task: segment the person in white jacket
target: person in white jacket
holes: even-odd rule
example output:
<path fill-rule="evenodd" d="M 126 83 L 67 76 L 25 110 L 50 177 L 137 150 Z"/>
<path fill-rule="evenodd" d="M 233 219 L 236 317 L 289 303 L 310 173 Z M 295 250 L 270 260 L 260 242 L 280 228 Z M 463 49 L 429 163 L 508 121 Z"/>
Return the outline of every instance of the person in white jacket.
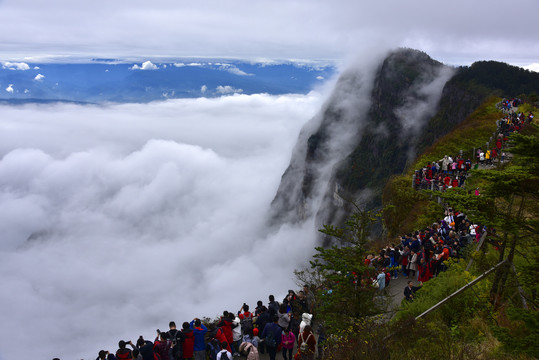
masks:
<path fill-rule="evenodd" d="M 241 342 L 242 338 L 241 321 L 237 314 L 232 322 L 232 331 L 234 344 L 234 348 L 237 349 Z"/>

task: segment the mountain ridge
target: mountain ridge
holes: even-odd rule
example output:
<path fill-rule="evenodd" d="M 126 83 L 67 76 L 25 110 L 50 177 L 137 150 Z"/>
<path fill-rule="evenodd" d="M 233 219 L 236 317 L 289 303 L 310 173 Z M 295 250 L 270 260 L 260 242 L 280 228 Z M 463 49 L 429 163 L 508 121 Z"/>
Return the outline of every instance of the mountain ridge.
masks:
<path fill-rule="evenodd" d="M 344 120 L 341 112 L 335 111 L 335 95 L 313 120 L 305 126 L 299 138 L 289 166 L 283 175 L 280 186 L 272 203 L 270 222 L 275 225 L 285 222 L 300 222 L 310 215 L 316 216 L 316 225 L 319 229 L 323 224 L 340 224 L 351 210 L 350 203 L 355 202 L 367 210 L 378 209 L 382 206 L 382 194 L 385 184 L 392 175 L 402 174 L 425 149 L 457 126 L 491 95 L 513 95 L 522 92 L 539 91 L 539 74 L 498 62 L 478 62 L 469 67 L 451 68 L 440 63 L 423 52 L 411 49 L 399 49 L 391 52 L 376 68 L 371 90 L 353 79 L 361 77 L 357 71 L 344 72 L 337 82 L 334 94 L 342 92 L 343 85 L 355 83 L 356 87 L 350 87 L 349 100 L 368 104 L 368 110 L 356 114 L 351 121 L 355 139 L 350 151 L 328 161 L 324 156 L 331 130 Z M 499 74 L 504 80 L 491 80 Z M 320 176 L 321 168 L 326 169 L 324 175 Z M 341 141 L 337 136 L 333 141 Z"/>

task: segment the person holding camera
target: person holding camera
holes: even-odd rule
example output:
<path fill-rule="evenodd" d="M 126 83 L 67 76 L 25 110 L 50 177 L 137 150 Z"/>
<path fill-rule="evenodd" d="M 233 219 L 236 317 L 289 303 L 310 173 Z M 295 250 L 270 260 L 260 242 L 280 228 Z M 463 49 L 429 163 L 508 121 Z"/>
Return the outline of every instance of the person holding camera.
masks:
<path fill-rule="evenodd" d="M 161 360 L 172 360 L 170 357 L 171 342 L 168 338 L 167 333 L 161 332 L 158 328 L 157 330 L 156 329 L 157 333 L 158 334 L 154 342 L 154 352 L 159 356 Z"/>
<path fill-rule="evenodd" d="M 149 340 L 145 340 L 141 334 L 136 343 L 136 347 L 138 348 L 140 353 L 142 356 L 143 360 L 154 360 L 154 353 L 153 348 L 154 344 L 150 341 Z"/>
<path fill-rule="evenodd" d="M 200 319 L 196 318 L 189 323 L 191 329 L 193 329 L 194 337 L 194 356 L 195 360 L 206 360 L 206 349 L 205 336 L 209 329 L 202 323 Z"/>
<path fill-rule="evenodd" d="M 126 345 L 130 345 L 133 349 L 135 348 L 132 342 L 128 341 L 120 340 L 119 343 L 119 348 L 116 353 L 116 358 L 119 360 L 125 360 L 132 359 L 132 351 L 126 348 Z"/>

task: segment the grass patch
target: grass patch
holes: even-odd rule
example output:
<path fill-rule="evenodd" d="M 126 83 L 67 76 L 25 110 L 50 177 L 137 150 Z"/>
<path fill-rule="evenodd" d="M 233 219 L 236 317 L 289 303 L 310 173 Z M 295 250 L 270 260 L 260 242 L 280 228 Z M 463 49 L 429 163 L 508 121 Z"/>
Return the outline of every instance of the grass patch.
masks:
<path fill-rule="evenodd" d="M 433 145 L 426 149 L 416 162 L 409 166 L 403 175 L 394 176 L 389 179 L 383 191 L 382 202 L 386 209 L 383 214 L 383 218 L 387 237 L 393 237 L 414 229 L 424 228 L 443 214 L 443 208 L 433 199 L 419 191 L 412 190 L 412 176 L 415 170 L 426 166 L 428 162 L 439 161 L 445 155 L 455 156 L 463 149 L 465 158 L 469 157 L 474 162 L 473 149 L 484 146 L 496 130 L 496 123 L 503 115 L 495 106 L 502 99 L 498 97 L 490 97 L 481 105 L 464 121 L 451 132 L 437 140 Z"/>
<path fill-rule="evenodd" d="M 465 158 L 469 158 L 473 161 L 473 148 L 485 147 L 486 142 L 490 140 L 496 130 L 496 121 L 502 117 L 502 113 L 495 106 L 501 99 L 497 97 L 490 97 L 480 106 L 464 121 L 456 127 L 453 131 L 442 137 L 427 149 L 425 151 L 414 164 L 407 169 L 406 174 L 411 176 L 415 170 L 426 166 L 428 162 L 439 161 L 444 155 L 457 156 L 462 149 Z"/>

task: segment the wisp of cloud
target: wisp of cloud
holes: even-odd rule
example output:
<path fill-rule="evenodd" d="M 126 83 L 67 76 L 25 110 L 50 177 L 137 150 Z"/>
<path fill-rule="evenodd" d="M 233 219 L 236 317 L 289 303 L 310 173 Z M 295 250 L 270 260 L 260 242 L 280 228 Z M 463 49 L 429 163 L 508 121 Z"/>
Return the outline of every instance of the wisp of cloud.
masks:
<path fill-rule="evenodd" d="M 95 358 L 100 349 L 115 351 L 119 340 L 135 340 L 140 335 L 153 340 L 156 328 L 166 328 L 170 320 L 181 322 L 204 316 L 214 317 L 224 310 L 238 311 L 244 301 L 253 305 L 260 299 L 266 302 L 270 292 L 278 296 L 294 285 L 292 269 L 301 267 L 313 251 L 314 227 L 312 220 L 300 226 L 284 226 L 272 234 L 264 230 L 265 216 L 301 127 L 320 108 L 322 96 L 312 92 L 307 95 L 272 96 L 266 95 L 238 95 L 212 99 L 183 99 L 156 103 L 91 106 L 65 104 L 47 105 L 3 106 L 0 136 L 0 227 L 3 231 L 0 268 L 3 280 L 0 304 L 4 314 L 0 327 L 0 359 L 29 358 Z M 23 349 L 19 344 L 32 344 Z"/>

